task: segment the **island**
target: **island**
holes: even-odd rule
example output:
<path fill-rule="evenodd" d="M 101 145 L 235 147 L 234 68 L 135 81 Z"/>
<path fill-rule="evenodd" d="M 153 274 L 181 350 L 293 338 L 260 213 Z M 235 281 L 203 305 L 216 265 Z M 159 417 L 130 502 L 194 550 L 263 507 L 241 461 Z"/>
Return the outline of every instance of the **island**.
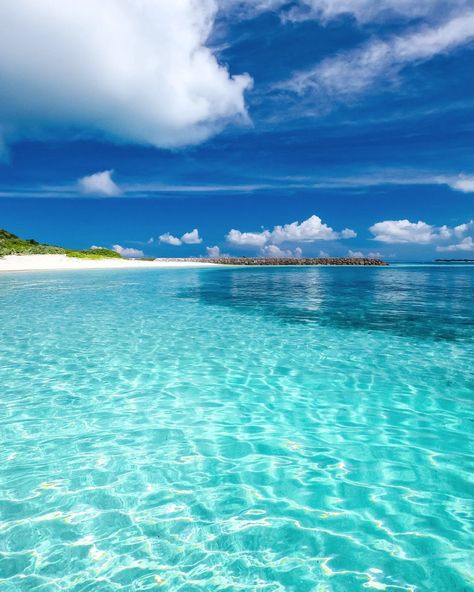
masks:
<path fill-rule="evenodd" d="M 389 265 L 381 259 L 371 258 L 337 257 L 309 258 L 227 257 L 151 258 L 144 257 L 138 258 L 127 258 L 111 249 L 96 247 L 84 250 L 72 249 L 41 243 L 33 239 L 24 239 L 6 230 L 0 229 L 0 271 L 37 271 L 85 269 L 141 268 L 150 267 L 185 267 L 222 266 L 384 266 Z"/>
<path fill-rule="evenodd" d="M 120 254 L 111 249 L 99 248 L 81 250 L 69 249 L 48 244 L 40 243 L 34 239 L 23 239 L 12 233 L 0 228 L 0 257 L 11 255 L 64 255 L 68 257 L 81 258 L 94 260 L 107 258 L 120 259 L 124 258 Z"/>
<path fill-rule="evenodd" d="M 434 262 L 437 263 L 474 263 L 474 259 L 435 259 Z"/>

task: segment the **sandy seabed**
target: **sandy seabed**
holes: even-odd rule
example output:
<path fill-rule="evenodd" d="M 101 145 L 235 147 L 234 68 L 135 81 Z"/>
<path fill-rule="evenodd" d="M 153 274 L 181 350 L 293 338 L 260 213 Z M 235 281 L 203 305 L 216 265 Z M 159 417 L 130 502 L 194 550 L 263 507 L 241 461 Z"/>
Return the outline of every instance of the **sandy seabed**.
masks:
<path fill-rule="evenodd" d="M 151 261 L 146 261 L 135 259 L 109 259 L 107 258 L 94 260 L 69 257 L 65 255 L 45 254 L 47 255 L 8 255 L 0 258 L 0 272 L 25 271 L 32 271 L 96 269 L 146 268 L 181 267 L 199 267 L 215 265 L 206 261 L 201 262 L 162 260 L 158 259 Z"/>

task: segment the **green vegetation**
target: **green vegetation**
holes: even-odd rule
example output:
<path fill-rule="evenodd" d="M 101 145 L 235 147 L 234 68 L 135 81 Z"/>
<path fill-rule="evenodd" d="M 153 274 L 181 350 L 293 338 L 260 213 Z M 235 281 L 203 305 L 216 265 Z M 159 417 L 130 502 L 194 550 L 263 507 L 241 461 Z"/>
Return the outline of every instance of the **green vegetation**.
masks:
<path fill-rule="evenodd" d="M 113 250 L 102 248 L 94 249 L 81 250 L 83 251 L 65 249 L 66 255 L 70 257 L 89 259 L 117 258 L 124 258 L 119 254 Z"/>
<path fill-rule="evenodd" d="M 7 255 L 21 255 L 44 254 L 64 254 L 71 257 L 90 259 L 115 258 L 122 258 L 121 255 L 112 250 L 100 248 L 100 249 L 75 250 L 39 243 L 33 239 L 23 239 L 3 229 L 0 229 L 0 257 Z"/>

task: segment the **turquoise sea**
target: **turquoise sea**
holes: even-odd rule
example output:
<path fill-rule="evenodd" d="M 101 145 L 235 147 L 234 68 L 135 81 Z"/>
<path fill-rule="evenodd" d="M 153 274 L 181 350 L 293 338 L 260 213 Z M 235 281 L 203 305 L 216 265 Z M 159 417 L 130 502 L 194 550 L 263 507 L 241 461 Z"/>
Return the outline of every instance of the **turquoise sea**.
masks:
<path fill-rule="evenodd" d="M 473 570 L 474 266 L 401 265 L 384 268 L 237 268 L 129 270 L 0 274 L 0 592 L 233 591 L 355 592 L 367 590 L 457 592 L 474 590 Z"/>

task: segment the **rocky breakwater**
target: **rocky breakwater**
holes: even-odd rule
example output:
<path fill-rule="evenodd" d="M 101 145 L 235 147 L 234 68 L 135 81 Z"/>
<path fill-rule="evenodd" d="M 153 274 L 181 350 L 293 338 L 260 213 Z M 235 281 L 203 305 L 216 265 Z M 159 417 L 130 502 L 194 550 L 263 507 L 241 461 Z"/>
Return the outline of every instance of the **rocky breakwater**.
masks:
<path fill-rule="evenodd" d="M 218 264 L 259 266 L 268 265 L 285 265 L 289 266 L 298 265 L 303 266 L 326 265 L 366 266 L 384 266 L 389 265 L 380 259 L 366 258 L 268 258 L 258 257 L 254 258 L 248 257 L 231 257 L 227 258 L 216 258 L 211 260 Z"/>
<path fill-rule="evenodd" d="M 210 263 L 225 265 L 254 266 L 314 266 L 321 265 L 360 266 L 386 266 L 389 264 L 382 260 L 373 258 L 349 258 L 345 257 L 311 258 L 279 258 L 249 257 L 217 257 L 215 258 L 198 258 L 176 259 L 161 259 L 165 261 L 184 261 Z"/>

